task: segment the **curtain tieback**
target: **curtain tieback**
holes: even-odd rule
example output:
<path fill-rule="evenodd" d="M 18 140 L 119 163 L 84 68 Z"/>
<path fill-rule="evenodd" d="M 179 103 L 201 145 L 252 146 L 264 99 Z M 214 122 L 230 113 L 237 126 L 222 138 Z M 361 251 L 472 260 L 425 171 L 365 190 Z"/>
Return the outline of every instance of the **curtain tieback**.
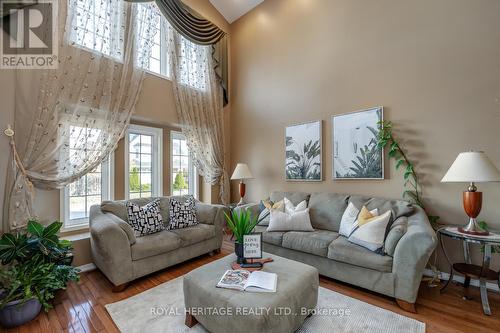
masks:
<path fill-rule="evenodd" d="M 25 168 L 17 151 L 16 145 L 14 140 L 14 136 L 15 132 L 14 131 L 11 127 L 11 125 L 8 125 L 7 129 L 4 130 L 4 134 L 9 138 L 16 167 L 19 169 L 22 175 L 27 186 L 28 193 L 29 193 L 32 198 L 34 198 L 34 186 L 29 177 Z"/>

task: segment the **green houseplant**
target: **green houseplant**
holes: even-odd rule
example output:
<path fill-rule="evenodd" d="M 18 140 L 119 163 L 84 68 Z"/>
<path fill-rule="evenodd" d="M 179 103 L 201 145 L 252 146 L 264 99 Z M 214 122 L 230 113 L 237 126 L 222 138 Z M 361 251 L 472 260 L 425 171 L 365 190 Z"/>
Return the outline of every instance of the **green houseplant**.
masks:
<path fill-rule="evenodd" d="M 3 266 L 0 272 L 0 325 L 7 327 L 18 326 L 36 317 L 43 306 L 46 311 L 52 307 L 50 301 L 58 290 L 65 289 L 68 281 L 79 281 L 79 270 L 71 266 L 72 256 L 72 249 L 71 242 L 59 239 L 57 235 L 63 223 L 54 222 L 45 227 L 34 219 L 29 221 L 26 230 L 13 233 L 5 233 L 0 240 L 0 259 Z"/>
<path fill-rule="evenodd" d="M 257 217 L 252 217 L 251 212 L 243 209 L 237 211 L 233 210 L 230 214 L 224 213 L 229 228 L 233 234 L 235 238 L 235 253 L 237 257 L 237 263 L 240 264 L 244 263 L 243 250 L 243 242 L 244 236 L 250 234 L 259 222 Z"/>

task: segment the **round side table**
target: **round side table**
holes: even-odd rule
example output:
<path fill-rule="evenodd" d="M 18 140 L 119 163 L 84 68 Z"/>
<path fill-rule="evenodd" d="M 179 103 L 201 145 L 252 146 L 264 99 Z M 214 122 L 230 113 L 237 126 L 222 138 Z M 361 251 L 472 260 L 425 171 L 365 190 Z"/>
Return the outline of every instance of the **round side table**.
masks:
<path fill-rule="evenodd" d="M 471 278 L 478 279 L 480 283 L 480 292 L 484 315 L 491 315 L 487 294 L 486 281 L 495 281 L 500 286 L 500 277 L 499 273 L 490 269 L 491 255 L 491 246 L 500 245 L 500 233 L 492 232 L 487 236 L 479 236 L 466 234 L 459 232 L 457 226 L 447 226 L 438 230 L 441 246 L 444 254 L 450 266 L 450 277 L 440 291 L 444 292 L 453 278 L 454 274 L 458 273 L 464 276 L 465 280 L 463 285 L 466 289 L 469 286 Z M 463 245 L 463 250 L 465 263 L 452 263 L 446 251 L 443 240 L 445 236 L 457 240 L 462 241 Z M 469 243 L 478 244 L 484 246 L 483 261 L 482 266 L 472 264 L 469 247 Z"/>

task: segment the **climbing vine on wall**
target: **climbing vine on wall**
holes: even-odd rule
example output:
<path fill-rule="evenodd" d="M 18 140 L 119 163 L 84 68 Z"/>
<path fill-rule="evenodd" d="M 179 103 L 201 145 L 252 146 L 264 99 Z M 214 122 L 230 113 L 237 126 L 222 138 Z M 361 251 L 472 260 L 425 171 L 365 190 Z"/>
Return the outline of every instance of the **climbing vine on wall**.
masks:
<path fill-rule="evenodd" d="M 409 160 L 404 150 L 394 136 L 392 130 L 392 122 L 388 121 L 379 121 L 378 144 L 379 148 L 388 148 L 388 155 L 390 159 L 394 159 L 396 162 L 395 167 L 397 170 L 402 169 L 404 170 L 403 176 L 404 180 L 404 188 L 402 193 L 402 197 L 407 200 L 427 211 L 423 203 L 421 186 L 418 175 L 415 170 L 414 164 Z M 427 214 L 433 228 L 437 230 L 439 217 L 437 216 Z"/>

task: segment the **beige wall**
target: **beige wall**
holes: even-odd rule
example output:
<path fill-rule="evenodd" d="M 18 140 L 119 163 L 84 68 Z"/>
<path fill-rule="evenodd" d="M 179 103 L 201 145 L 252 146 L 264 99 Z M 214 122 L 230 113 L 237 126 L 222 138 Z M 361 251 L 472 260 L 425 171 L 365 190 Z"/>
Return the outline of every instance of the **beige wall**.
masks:
<path fill-rule="evenodd" d="M 443 184 L 440 180 L 459 152 L 474 149 L 484 150 L 500 168 L 500 130 L 500 2 L 496 0 L 381 0 L 377 1 L 350 0 L 267 0 L 231 26 L 232 44 L 231 160 L 233 168 L 237 162 L 247 162 L 256 178 L 247 182 L 247 199 L 254 201 L 265 198 L 271 190 L 314 191 L 330 191 L 398 198 L 402 194 L 402 173 L 394 170 L 392 161 L 386 168 L 386 181 L 331 181 L 331 116 L 379 105 L 385 106 L 385 119 L 393 121 L 398 136 L 423 180 L 425 201 L 431 213 L 442 216 L 442 222 L 462 224 L 466 221 L 461 204 L 461 191 L 466 188 L 464 184 Z M 319 119 L 323 121 L 323 143 L 324 181 L 319 183 L 284 182 L 284 129 L 286 125 Z M 479 184 L 485 198 L 481 217 L 500 230 L 500 184 Z M 233 200 L 237 199 L 236 183 L 233 183 Z"/>

